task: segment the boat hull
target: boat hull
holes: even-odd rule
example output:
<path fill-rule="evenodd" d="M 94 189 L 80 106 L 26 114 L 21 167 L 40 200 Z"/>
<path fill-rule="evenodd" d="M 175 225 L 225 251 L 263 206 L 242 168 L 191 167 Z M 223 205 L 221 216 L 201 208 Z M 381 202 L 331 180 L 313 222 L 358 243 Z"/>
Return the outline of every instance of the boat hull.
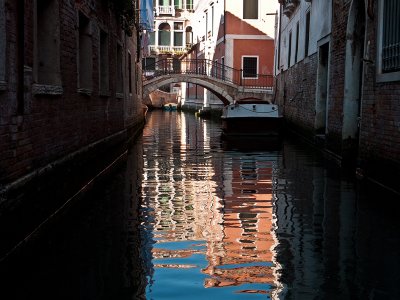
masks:
<path fill-rule="evenodd" d="M 274 136 L 279 137 L 282 133 L 283 121 L 283 117 L 271 117 L 273 118 L 265 117 L 233 117 L 231 118 L 222 118 L 222 127 L 224 135 L 235 136 Z"/>

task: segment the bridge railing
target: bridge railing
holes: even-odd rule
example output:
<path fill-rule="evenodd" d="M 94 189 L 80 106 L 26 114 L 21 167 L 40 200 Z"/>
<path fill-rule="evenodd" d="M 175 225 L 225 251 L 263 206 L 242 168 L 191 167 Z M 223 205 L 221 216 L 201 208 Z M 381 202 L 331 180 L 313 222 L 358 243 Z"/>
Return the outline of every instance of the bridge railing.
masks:
<path fill-rule="evenodd" d="M 203 75 L 248 88 L 265 89 L 272 89 L 273 85 L 273 76 L 268 74 L 254 74 L 245 76 L 243 70 L 234 69 L 225 65 L 211 60 L 201 59 L 188 59 L 184 60 L 168 59 L 162 59 L 153 64 L 147 65 L 143 67 L 144 74 L 147 79 L 158 77 L 163 75 L 174 74 L 188 74 Z"/>

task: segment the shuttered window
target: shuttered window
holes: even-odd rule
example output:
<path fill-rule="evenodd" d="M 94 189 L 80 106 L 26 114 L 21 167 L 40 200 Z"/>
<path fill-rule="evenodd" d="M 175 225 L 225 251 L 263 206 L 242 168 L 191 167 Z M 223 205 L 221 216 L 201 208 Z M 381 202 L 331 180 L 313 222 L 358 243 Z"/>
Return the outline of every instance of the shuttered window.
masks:
<path fill-rule="evenodd" d="M 256 57 L 243 57 L 243 78 L 257 78 L 258 64 L 258 58 Z"/>
<path fill-rule="evenodd" d="M 258 19 L 258 0 L 243 0 L 243 19 Z"/>
<path fill-rule="evenodd" d="M 383 14 L 382 23 L 383 21 L 382 43 L 382 72 L 384 73 L 395 72 L 400 71 L 400 0 L 384 0 Z"/>

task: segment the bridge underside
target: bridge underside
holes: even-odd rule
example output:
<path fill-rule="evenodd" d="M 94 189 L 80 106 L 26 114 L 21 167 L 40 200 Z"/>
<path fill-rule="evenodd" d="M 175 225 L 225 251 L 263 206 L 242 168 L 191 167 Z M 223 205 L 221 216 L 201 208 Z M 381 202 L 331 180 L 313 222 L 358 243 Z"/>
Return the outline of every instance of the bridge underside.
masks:
<path fill-rule="evenodd" d="M 143 87 L 143 94 L 144 98 L 161 87 L 168 84 L 174 83 L 185 82 L 199 85 L 210 91 L 218 97 L 225 106 L 230 104 L 237 100 L 244 98 L 251 97 L 264 100 L 272 101 L 272 90 L 268 91 L 263 90 L 247 89 L 237 85 L 220 80 L 219 79 L 199 74 L 167 74 L 145 81 Z"/>

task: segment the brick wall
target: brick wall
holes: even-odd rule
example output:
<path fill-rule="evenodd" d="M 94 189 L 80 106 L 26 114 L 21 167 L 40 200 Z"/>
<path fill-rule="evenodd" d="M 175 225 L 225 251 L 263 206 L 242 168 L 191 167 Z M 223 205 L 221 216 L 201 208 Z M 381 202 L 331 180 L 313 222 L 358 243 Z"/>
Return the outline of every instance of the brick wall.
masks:
<path fill-rule="evenodd" d="M 143 113 L 140 94 L 141 76 L 136 76 L 138 59 L 137 52 L 137 33 L 133 31 L 133 37 L 128 37 L 122 30 L 115 13 L 105 6 L 103 1 L 60 1 L 60 55 L 62 94 L 45 94 L 35 95 L 31 92 L 34 81 L 34 62 L 35 58 L 34 43 L 34 14 L 33 1 L 25 1 L 24 18 L 25 25 L 24 42 L 24 113 L 18 113 L 17 102 L 18 75 L 17 10 L 16 1 L 7 0 L 5 5 L 7 17 L 7 55 L 6 76 L 7 86 L 5 90 L 0 92 L 0 184 L 6 184 L 18 178 L 70 153 L 143 121 Z M 91 95 L 78 93 L 77 43 L 77 19 L 79 10 L 92 20 L 93 70 Z M 109 40 L 109 93 L 105 96 L 99 95 L 99 27 L 108 32 Z M 124 91 L 122 96 L 116 94 L 116 48 L 117 42 L 123 47 Z M 131 53 L 132 63 L 132 88 L 129 94 L 127 50 Z"/>
<path fill-rule="evenodd" d="M 314 132 L 315 106 L 316 81 L 317 75 L 317 54 L 314 54 L 299 62 L 288 70 L 281 72 L 277 77 L 276 84 L 276 96 L 275 101 L 280 107 L 281 111 L 284 116 L 287 123 L 290 127 L 309 138 L 311 138 Z"/>
<path fill-rule="evenodd" d="M 375 62 L 377 55 L 377 48 L 378 8 L 378 4 L 375 0 L 374 15 L 373 19 L 367 17 L 366 39 L 369 49 L 369 57 L 372 61 L 364 64 L 364 75 L 363 96 L 361 110 L 362 120 L 360 126 L 360 142 L 359 153 L 360 167 L 364 169 L 365 175 L 370 176 L 393 187 L 398 190 L 398 178 L 400 178 L 400 81 L 395 81 L 383 83 L 376 82 L 376 66 Z"/>
<path fill-rule="evenodd" d="M 358 166 L 365 175 L 398 190 L 396 179 L 400 177 L 400 81 L 384 82 L 377 82 L 377 45 L 379 13 L 377 1 L 373 2 L 374 7 L 365 13 L 365 25 L 366 23 L 364 58 L 362 78 L 362 91 L 360 103 L 360 114 L 361 118 L 359 136 L 359 141 L 355 140 L 353 145 L 348 146 L 347 141 L 342 139 L 345 89 L 346 50 L 348 22 L 352 1 L 344 1 L 334 0 L 332 4 L 332 27 L 330 39 L 329 63 L 328 116 L 327 133 L 322 147 L 338 155 L 344 159 L 349 158 Z M 313 122 L 315 118 L 315 94 L 317 78 L 318 60 L 318 53 L 298 63 L 286 71 L 282 71 L 277 77 L 276 86 L 276 101 L 280 106 L 288 124 L 311 140 L 315 137 Z M 360 1 L 360 9 L 365 8 Z"/>

